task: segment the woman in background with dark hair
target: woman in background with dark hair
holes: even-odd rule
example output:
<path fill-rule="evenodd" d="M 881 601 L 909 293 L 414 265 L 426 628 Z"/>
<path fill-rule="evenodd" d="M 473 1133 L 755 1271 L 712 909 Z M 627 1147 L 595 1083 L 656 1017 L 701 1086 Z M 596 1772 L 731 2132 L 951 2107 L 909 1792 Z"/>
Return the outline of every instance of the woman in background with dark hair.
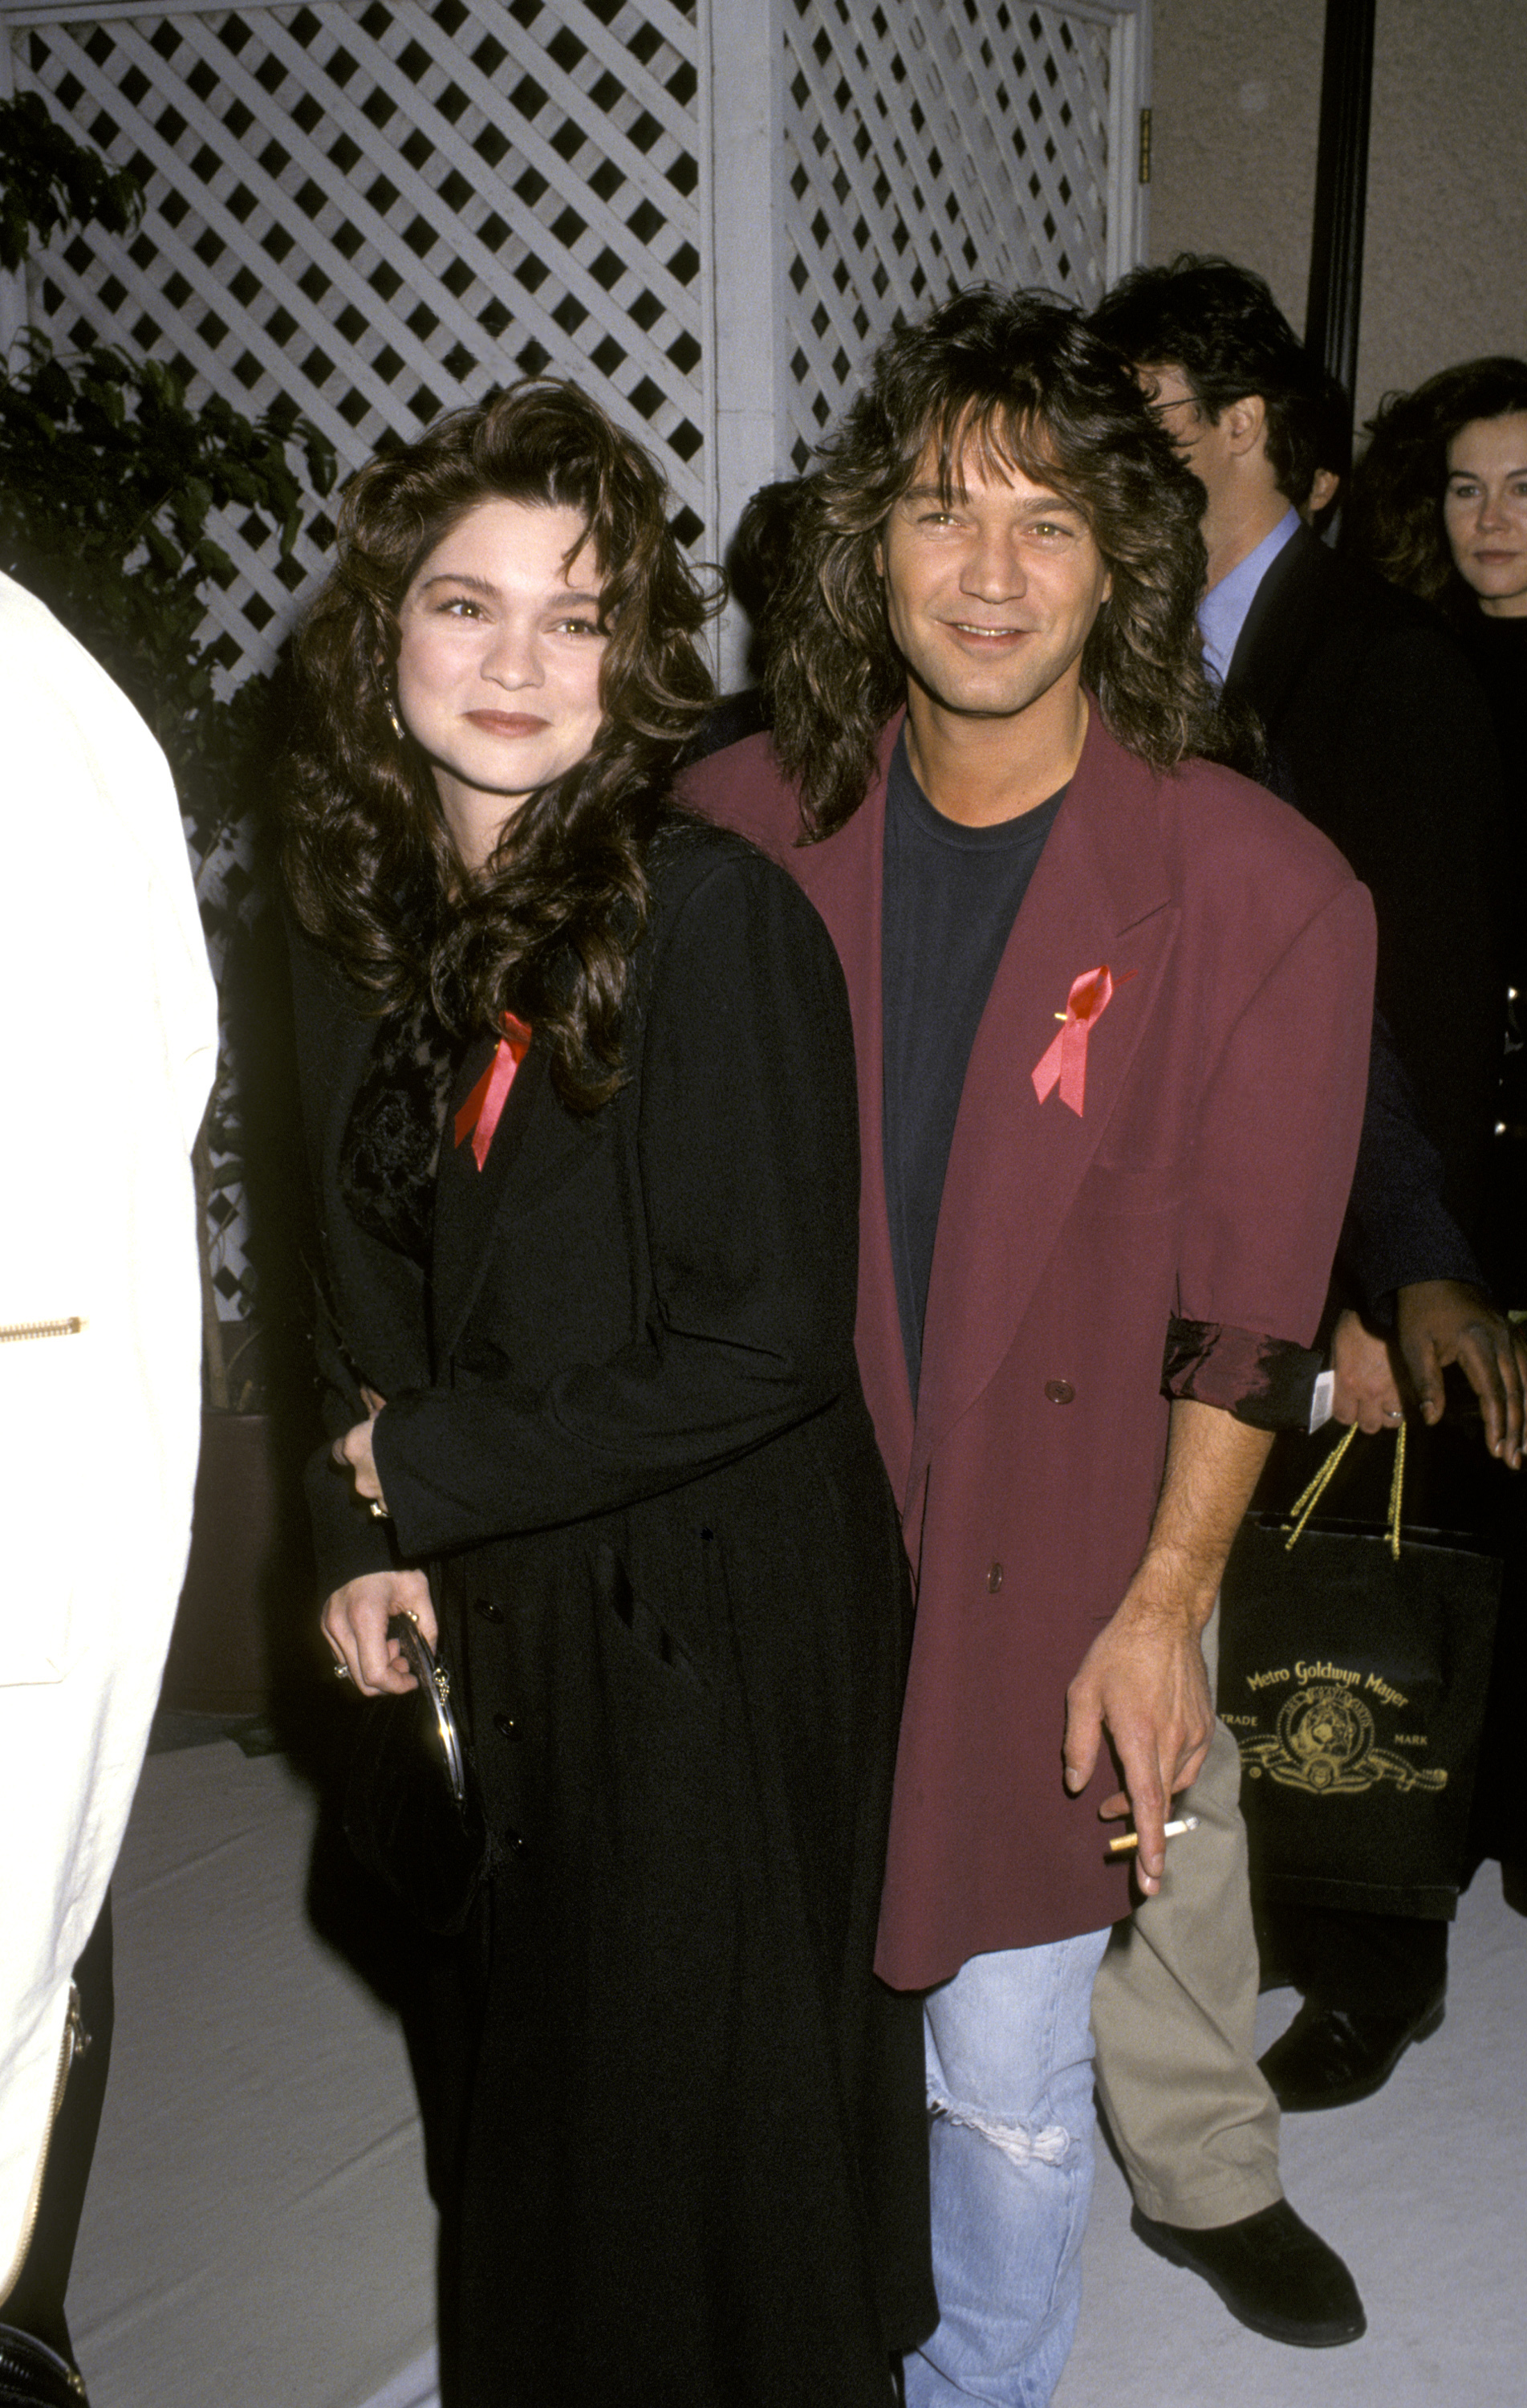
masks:
<path fill-rule="evenodd" d="M 332 1454 L 310 1482 L 335 1668 L 369 1698 L 412 1685 L 390 1627 L 407 1612 L 444 1658 L 464 1715 L 490 1836 L 489 1869 L 461 1942 L 437 2057 L 465 2069 L 459 2111 L 433 2151 L 444 2176 L 443 2385 L 450 2408 L 884 2407 L 890 2358 L 931 2326 L 920 2022 L 870 1974 L 901 1681 L 905 1575 L 899 1532 L 853 1365 L 858 1152 L 851 1034 L 833 947 L 792 880 L 737 840 L 679 815 L 667 773 L 710 693 L 694 641 L 706 607 L 666 526 L 664 484 L 643 453 L 570 386 L 537 384 L 451 418 L 361 473 L 345 501 L 336 568 L 300 638 L 307 707 L 293 750 L 286 833 L 306 1116 L 324 1231 Z"/>
<path fill-rule="evenodd" d="M 1409 394 L 1390 395 L 1370 425 L 1370 442 L 1354 476 L 1343 541 L 1377 572 L 1444 611 L 1470 654 L 1490 701 L 1504 767 L 1507 813 L 1504 935 L 1508 983 L 1514 996 L 1502 1135 L 1514 1161 L 1496 1182 L 1497 1243 L 1514 1306 L 1527 1303 L 1527 1082 L 1521 1039 L 1527 1028 L 1527 361 L 1500 354 L 1443 370 Z"/>
<path fill-rule="evenodd" d="M 1491 619 L 1527 618 L 1527 535 L 1520 523 L 1527 497 L 1527 361 L 1496 354 L 1441 371 L 1410 393 L 1388 394 L 1368 429 L 1370 440 L 1354 474 L 1344 538 L 1385 579 L 1444 609 L 1456 624 L 1467 629 L 1477 609 Z"/>
<path fill-rule="evenodd" d="M 1491 696 L 1517 818 L 1518 861 L 1527 807 L 1527 361 L 1501 354 L 1442 370 L 1410 394 L 1389 396 L 1370 426 L 1370 443 L 1355 473 L 1344 540 L 1379 574 L 1444 609 L 1469 649 Z"/>
<path fill-rule="evenodd" d="M 1370 426 L 1371 440 L 1355 474 L 1344 540 L 1382 575 L 1443 609 L 1469 652 L 1490 701 L 1503 764 L 1507 814 L 1503 928 L 1508 997 L 1506 1049 L 1486 1201 L 1484 1254 L 1506 1306 L 1527 1307 L 1527 360 L 1498 354 L 1448 368 L 1407 394 L 1389 396 Z M 1494 1537 L 1507 1561 L 1473 1823 L 1476 1849 L 1502 1858 L 1515 1904 L 1527 1905 L 1527 1813 L 1520 1774 L 1520 1711 L 1527 1666 L 1521 1606 L 1527 1570 L 1527 1510 L 1521 1498 L 1493 1498 Z"/>
<path fill-rule="evenodd" d="M 1354 475 L 1344 541 L 1383 577 L 1442 609 L 1466 645 L 1490 695 L 1506 771 L 1518 868 L 1523 867 L 1523 823 L 1527 818 L 1527 361 L 1502 355 L 1477 360 L 1440 372 L 1408 394 L 1389 395 L 1370 427 L 1370 441 Z"/>

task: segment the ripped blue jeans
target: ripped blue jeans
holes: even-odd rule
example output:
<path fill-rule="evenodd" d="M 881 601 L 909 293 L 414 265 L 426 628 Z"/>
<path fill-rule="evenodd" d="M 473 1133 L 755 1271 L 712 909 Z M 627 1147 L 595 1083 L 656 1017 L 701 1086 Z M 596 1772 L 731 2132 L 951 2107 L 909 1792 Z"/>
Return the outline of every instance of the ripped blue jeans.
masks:
<path fill-rule="evenodd" d="M 972 2400 L 1002 2408 L 1046 2408 L 1060 2378 L 1074 2335 L 1080 2302 L 1080 2247 L 1092 2187 L 1094 2109 L 1090 2004 L 1093 1980 L 1109 1935 L 1107 1928 L 1049 1945 L 979 1955 L 927 1997 L 925 2014 L 935 2274 L 941 2319 L 932 2337 L 906 2361 L 907 2408 L 948 2408 Z"/>

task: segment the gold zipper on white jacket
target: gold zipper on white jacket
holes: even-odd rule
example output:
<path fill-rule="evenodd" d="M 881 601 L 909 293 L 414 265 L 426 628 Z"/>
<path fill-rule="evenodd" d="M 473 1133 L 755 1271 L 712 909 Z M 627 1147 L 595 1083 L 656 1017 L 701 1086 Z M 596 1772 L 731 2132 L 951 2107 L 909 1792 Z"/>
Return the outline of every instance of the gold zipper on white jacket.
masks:
<path fill-rule="evenodd" d="M 45 2126 L 42 2144 L 15 2256 L 0 2285 L 0 2308 L 5 2304 L 19 2279 L 30 2249 L 39 2210 L 49 2152 L 71 2069 L 77 2057 L 86 2054 L 92 2042 L 85 2028 L 78 1987 L 71 1983 L 56 2075 Z M 83 2398 L 86 2390 L 81 2379 L 70 2371 L 70 2385 Z"/>
<path fill-rule="evenodd" d="M 0 1325 L 0 1343 L 21 1340 L 54 1338 L 78 1334 L 87 1326 L 84 1316 L 76 1315 L 64 1319 L 40 1322 Z"/>

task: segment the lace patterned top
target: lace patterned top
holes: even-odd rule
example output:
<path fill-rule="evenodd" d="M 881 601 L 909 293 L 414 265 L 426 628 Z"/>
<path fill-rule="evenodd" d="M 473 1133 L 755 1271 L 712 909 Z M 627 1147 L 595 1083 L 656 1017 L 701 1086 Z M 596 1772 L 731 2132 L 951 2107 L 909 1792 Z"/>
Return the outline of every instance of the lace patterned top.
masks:
<path fill-rule="evenodd" d="M 432 1242 L 435 1188 L 450 1095 L 463 1053 L 457 1040 L 448 1036 L 426 1006 L 379 1024 L 369 1067 L 357 1091 L 347 1124 L 339 1159 L 340 1189 L 358 1226 L 422 1265 L 428 1264 Z"/>

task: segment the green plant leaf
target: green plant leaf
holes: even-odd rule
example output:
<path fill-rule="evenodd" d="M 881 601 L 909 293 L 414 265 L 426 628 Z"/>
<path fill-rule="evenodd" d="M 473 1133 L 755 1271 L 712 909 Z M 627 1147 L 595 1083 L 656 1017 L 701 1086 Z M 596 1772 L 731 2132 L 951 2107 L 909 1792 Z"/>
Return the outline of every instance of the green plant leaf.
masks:
<path fill-rule="evenodd" d="M 213 503 L 212 487 L 202 478 L 192 478 L 187 480 L 177 506 L 177 515 L 181 523 L 193 535 L 201 530 Z"/>

